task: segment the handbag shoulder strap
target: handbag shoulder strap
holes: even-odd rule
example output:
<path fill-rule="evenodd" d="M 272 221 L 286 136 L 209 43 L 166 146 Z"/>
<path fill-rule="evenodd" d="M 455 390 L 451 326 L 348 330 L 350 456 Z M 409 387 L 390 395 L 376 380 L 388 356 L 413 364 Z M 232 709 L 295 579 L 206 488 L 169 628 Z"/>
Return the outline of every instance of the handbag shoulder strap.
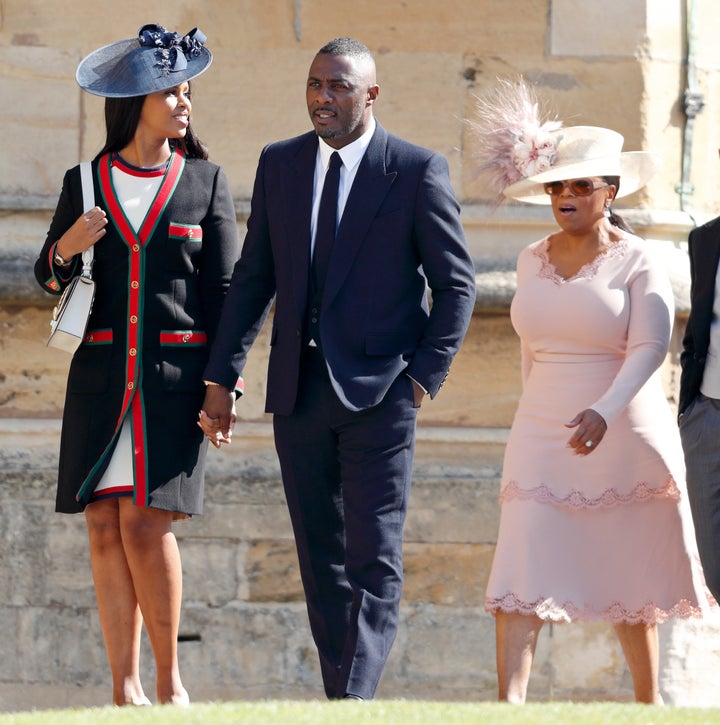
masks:
<path fill-rule="evenodd" d="M 80 164 L 81 181 L 83 197 L 83 211 L 87 212 L 95 206 L 95 201 L 93 181 L 92 176 L 91 163 L 86 161 Z M 94 244 L 82 253 L 83 268 L 81 274 L 87 277 L 92 277 L 92 267 L 94 255 Z"/>

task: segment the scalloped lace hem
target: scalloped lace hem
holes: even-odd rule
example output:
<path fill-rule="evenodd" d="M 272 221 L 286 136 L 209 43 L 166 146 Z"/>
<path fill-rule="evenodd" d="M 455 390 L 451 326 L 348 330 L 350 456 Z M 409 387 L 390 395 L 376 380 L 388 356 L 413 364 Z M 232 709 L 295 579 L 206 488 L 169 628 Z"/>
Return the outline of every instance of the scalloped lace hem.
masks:
<path fill-rule="evenodd" d="M 510 592 L 501 598 L 488 598 L 485 603 L 485 611 L 493 615 L 499 611 L 505 613 L 516 613 L 528 616 L 534 615 L 541 619 L 558 623 L 563 622 L 602 620 L 613 624 L 626 623 L 632 625 L 641 623 L 650 624 L 662 623 L 675 618 L 685 619 L 702 617 L 702 607 L 693 605 L 687 599 L 682 599 L 668 610 L 664 610 L 650 600 L 639 610 L 628 610 L 617 601 L 604 610 L 597 610 L 591 607 L 580 608 L 571 602 L 566 602 L 560 605 L 543 596 L 532 603 L 522 601 Z"/>
<path fill-rule="evenodd" d="M 616 242 L 611 244 L 601 252 L 592 260 L 584 265 L 572 276 L 565 278 L 559 274 L 549 258 L 549 236 L 532 251 L 534 255 L 539 258 L 541 265 L 537 275 L 541 278 L 550 280 L 557 285 L 562 285 L 572 280 L 595 277 L 601 265 L 607 260 L 615 259 L 624 255 L 628 245 L 627 237 L 623 237 Z"/>
<path fill-rule="evenodd" d="M 657 498 L 665 498 L 678 501 L 680 497 L 680 491 L 673 476 L 669 475 L 663 486 L 656 488 L 651 487 L 647 482 L 639 482 L 628 494 L 622 494 L 612 488 L 606 489 L 600 496 L 593 498 L 576 489 L 564 496 L 558 496 L 545 484 L 529 489 L 522 489 L 516 480 L 510 480 L 500 493 L 499 500 L 501 504 L 514 500 L 533 500 L 539 503 L 544 503 L 576 509 L 608 507 L 636 502 L 642 502 Z"/>

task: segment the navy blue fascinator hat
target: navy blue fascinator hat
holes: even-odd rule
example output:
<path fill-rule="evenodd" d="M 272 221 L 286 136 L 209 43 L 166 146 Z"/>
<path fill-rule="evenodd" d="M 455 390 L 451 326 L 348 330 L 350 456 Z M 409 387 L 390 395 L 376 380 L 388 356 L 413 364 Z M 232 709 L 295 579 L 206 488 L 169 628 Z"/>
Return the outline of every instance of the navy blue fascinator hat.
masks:
<path fill-rule="evenodd" d="M 81 61 L 76 72 L 76 80 L 82 88 L 92 94 L 107 97 L 125 97 L 142 96 L 174 87 L 197 76 L 206 70 L 212 62 L 212 54 L 204 45 L 207 37 L 197 27 L 185 35 L 169 31 L 160 25 L 148 24 L 140 28 L 137 38 L 119 41 L 102 47 L 92 52 Z"/>

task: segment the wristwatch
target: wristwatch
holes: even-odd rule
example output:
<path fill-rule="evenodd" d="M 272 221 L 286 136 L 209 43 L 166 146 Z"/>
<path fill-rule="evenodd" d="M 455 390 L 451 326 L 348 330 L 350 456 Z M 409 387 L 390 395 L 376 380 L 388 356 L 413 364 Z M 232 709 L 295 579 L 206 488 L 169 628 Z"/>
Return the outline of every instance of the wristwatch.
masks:
<path fill-rule="evenodd" d="M 66 261 L 59 253 L 56 246 L 53 258 L 53 262 L 57 265 L 63 267 L 67 266 L 71 263 L 72 259 Z"/>

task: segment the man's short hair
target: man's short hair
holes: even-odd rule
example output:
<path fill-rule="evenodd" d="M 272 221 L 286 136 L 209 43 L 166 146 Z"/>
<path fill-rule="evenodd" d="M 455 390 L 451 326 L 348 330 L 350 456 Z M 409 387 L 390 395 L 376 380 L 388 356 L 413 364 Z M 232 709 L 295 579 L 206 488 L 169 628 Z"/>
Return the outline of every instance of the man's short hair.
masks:
<path fill-rule="evenodd" d="M 358 59 L 374 61 L 372 54 L 365 44 L 355 39 L 347 37 L 340 37 L 330 41 L 319 50 L 317 54 L 328 54 L 338 56 L 352 57 Z"/>

